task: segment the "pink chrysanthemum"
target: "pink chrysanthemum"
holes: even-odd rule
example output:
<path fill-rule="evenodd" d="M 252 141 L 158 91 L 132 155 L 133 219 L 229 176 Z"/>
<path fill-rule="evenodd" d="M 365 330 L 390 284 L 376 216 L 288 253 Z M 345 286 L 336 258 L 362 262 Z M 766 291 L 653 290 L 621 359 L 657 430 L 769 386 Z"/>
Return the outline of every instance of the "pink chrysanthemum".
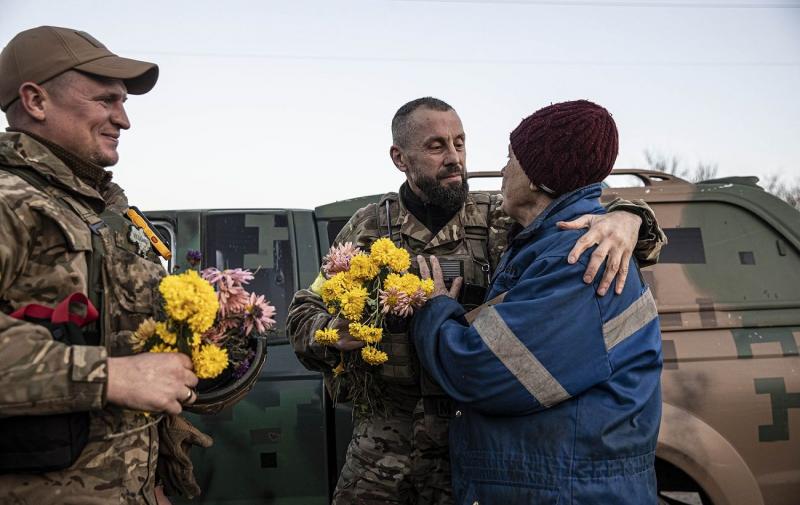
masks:
<path fill-rule="evenodd" d="M 414 308 L 419 308 L 423 306 L 427 301 L 427 297 L 425 293 L 422 289 L 417 289 L 409 298 L 409 304 Z"/>
<path fill-rule="evenodd" d="M 331 247 L 328 253 L 323 259 L 322 269 L 328 279 L 337 273 L 349 270 L 351 258 L 360 253 L 361 249 L 356 246 L 351 242 L 337 245 Z"/>
<path fill-rule="evenodd" d="M 379 295 L 379 300 L 382 313 L 386 314 L 389 313 L 404 317 L 410 316 L 413 312 L 413 308 L 411 302 L 411 298 L 405 293 L 395 287 L 392 287 L 387 290 L 380 290 Z"/>
<path fill-rule="evenodd" d="M 237 286 L 240 287 L 254 279 L 254 274 L 248 270 L 239 268 L 233 269 L 226 269 L 221 271 L 216 268 L 211 267 L 201 271 L 201 276 L 220 290 L 225 289 L 230 289 Z"/>
<path fill-rule="evenodd" d="M 221 324 L 214 326 L 205 333 L 204 333 L 202 337 L 202 341 L 206 343 L 212 343 L 218 345 L 222 343 L 227 337 L 227 329 L 222 327 Z"/>
<path fill-rule="evenodd" d="M 253 292 L 250 296 L 244 315 L 243 326 L 245 335 L 249 335 L 255 329 L 257 333 L 263 333 L 270 329 L 274 326 L 275 322 L 273 318 L 276 312 L 275 307 L 268 303 L 265 299 L 263 295 L 257 295 Z"/>
<path fill-rule="evenodd" d="M 227 269 L 221 271 L 212 267 L 206 269 L 201 272 L 201 276 L 215 287 L 220 305 L 220 314 L 223 318 L 233 314 L 244 312 L 249 299 L 248 293 L 244 290 L 243 285 L 248 283 L 254 279 L 254 274 L 248 270 L 238 269 Z"/>
<path fill-rule="evenodd" d="M 249 293 L 240 287 L 235 287 L 228 290 L 219 290 L 218 295 L 220 306 L 220 314 L 223 318 L 242 313 L 246 310 L 249 302 Z"/>

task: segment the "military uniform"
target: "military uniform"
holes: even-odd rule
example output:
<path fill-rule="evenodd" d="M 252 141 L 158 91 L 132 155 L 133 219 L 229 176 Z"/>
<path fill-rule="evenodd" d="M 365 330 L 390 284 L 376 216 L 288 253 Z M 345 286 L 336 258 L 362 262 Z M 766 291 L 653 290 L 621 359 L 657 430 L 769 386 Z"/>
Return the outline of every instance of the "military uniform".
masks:
<path fill-rule="evenodd" d="M 366 503 L 373 504 L 397 503 L 452 504 L 447 437 L 449 402 L 438 387 L 421 373 L 418 361 L 405 332 L 386 332 L 381 346 L 390 356 L 378 373 L 388 410 L 385 416 L 355 404 L 354 432 L 333 499 L 336 504 Z M 471 193 L 462 208 L 435 235 L 410 212 L 395 192 L 384 196 L 378 204 L 371 204 L 357 211 L 336 237 L 335 243 L 351 242 L 367 250 L 376 239 L 387 235 L 413 255 L 436 255 L 443 263 L 457 266 L 467 286 L 485 287 L 506 246 L 512 220 L 501 211 L 502 196 L 495 194 Z M 332 320 L 318 295 L 309 289 L 298 291 L 291 304 L 287 321 L 287 330 L 298 359 L 309 369 L 321 371 L 330 390 L 333 378 L 332 370 L 340 363 L 340 352 L 314 342 L 314 332 L 327 326 Z M 643 216 L 646 225 L 637 248 L 637 257 L 645 264 L 656 259 L 664 240 L 646 203 L 618 200 L 609 205 L 609 210 L 631 210 Z M 352 378 L 348 387 L 358 387 L 358 378 Z"/>
<path fill-rule="evenodd" d="M 54 503 L 84 504 L 155 503 L 154 478 L 158 449 L 158 433 L 153 419 L 140 412 L 131 411 L 106 403 L 107 357 L 132 354 L 129 337 L 142 320 L 153 315 L 156 285 L 165 273 L 152 251 L 138 240 L 123 214 L 128 206 L 124 192 L 113 183 L 103 184 L 99 191 L 82 181 L 52 150 L 25 133 L 0 133 L 0 328 L 0 417 L 42 415 L 78 411 L 90 411 L 89 441 L 74 464 L 67 469 L 40 474 L 0 474 L 0 503 L 35 505 Z M 97 330 L 101 337 L 100 346 L 69 346 L 55 341 L 45 328 L 9 317 L 11 310 L 33 303 L 51 307 L 74 292 L 85 293 L 102 310 Z M 44 181 L 38 189 L 35 180 Z"/>

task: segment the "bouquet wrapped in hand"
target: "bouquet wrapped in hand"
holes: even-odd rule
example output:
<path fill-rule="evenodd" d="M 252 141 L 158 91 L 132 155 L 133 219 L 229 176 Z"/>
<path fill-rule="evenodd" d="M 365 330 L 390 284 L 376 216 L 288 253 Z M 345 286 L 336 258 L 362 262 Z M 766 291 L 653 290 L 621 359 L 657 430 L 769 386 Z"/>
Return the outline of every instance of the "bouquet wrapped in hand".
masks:
<path fill-rule="evenodd" d="M 139 352 L 182 352 L 192 359 L 194 372 L 200 380 L 194 409 L 202 411 L 204 404 L 214 403 L 210 411 L 219 410 L 226 399 L 242 397 L 241 387 L 237 388 L 236 383 L 246 376 L 250 378 L 257 375 L 263 365 L 267 349 L 262 340 L 274 324 L 275 308 L 260 295 L 246 291 L 244 286 L 255 277 L 247 269 L 221 270 L 209 268 L 199 273 L 193 269 L 163 277 L 158 287 L 161 303 L 155 319 L 150 318 L 141 323 L 132 338 L 133 350 Z M 249 390 L 255 380 L 251 380 L 245 387 Z"/>
<path fill-rule="evenodd" d="M 337 320 L 347 321 L 347 331 L 355 339 L 365 343 L 356 359 L 351 353 L 343 353 L 341 364 L 335 371 L 337 377 L 348 371 L 365 379 L 358 383 L 369 384 L 364 387 L 350 385 L 350 398 L 358 403 L 359 398 L 367 400 L 367 404 L 374 405 L 376 392 L 368 392 L 376 382 L 370 380 L 373 368 L 386 362 L 389 358 L 380 345 L 388 318 L 409 318 L 416 308 L 423 306 L 433 291 L 433 282 L 408 272 L 411 262 L 407 251 L 398 247 L 387 238 L 381 238 L 373 243 L 368 253 L 350 243 L 333 246 L 323 260 L 322 272 L 311 289 L 320 295 L 329 313 L 335 316 L 334 324 L 315 333 L 314 339 L 323 345 L 332 346 L 340 340 Z"/>

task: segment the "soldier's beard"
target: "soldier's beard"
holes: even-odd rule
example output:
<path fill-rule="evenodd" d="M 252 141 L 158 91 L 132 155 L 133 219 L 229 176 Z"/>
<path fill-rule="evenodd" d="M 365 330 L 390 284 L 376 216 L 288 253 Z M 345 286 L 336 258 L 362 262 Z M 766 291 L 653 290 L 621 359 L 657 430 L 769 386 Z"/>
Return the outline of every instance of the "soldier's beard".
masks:
<path fill-rule="evenodd" d="M 414 183 L 426 197 L 430 203 L 442 209 L 447 212 L 454 212 L 460 209 L 464 204 L 469 191 L 468 183 L 462 173 L 462 180 L 457 183 L 442 185 L 438 177 L 427 177 L 414 170 Z M 458 172 L 460 170 L 448 170 L 445 174 L 441 174 L 441 179 Z"/>

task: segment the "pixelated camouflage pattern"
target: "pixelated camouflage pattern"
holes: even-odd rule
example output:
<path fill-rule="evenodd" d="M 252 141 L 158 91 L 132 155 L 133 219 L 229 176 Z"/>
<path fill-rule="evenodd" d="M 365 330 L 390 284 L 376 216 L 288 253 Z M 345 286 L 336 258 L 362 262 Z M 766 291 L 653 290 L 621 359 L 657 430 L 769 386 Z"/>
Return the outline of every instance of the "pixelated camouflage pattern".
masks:
<path fill-rule="evenodd" d="M 644 196 L 657 214 L 660 226 L 678 238 L 666 246 L 661 263 L 642 271 L 659 308 L 664 358 L 662 378 L 663 414 L 656 456 L 685 472 L 708 496 L 704 503 L 796 505 L 800 494 L 800 310 L 800 213 L 756 185 L 755 178 L 732 177 L 695 183 L 657 172 L 639 171 L 639 177 L 648 182 L 645 188 L 609 188 L 606 198 Z M 659 487 L 669 490 L 683 489 L 686 481 L 667 472 L 659 477 Z M 686 230 L 695 230 L 696 240 L 679 239 Z"/>
<path fill-rule="evenodd" d="M 35 171 L 51 183 L 43 192 L 16 175 L 0 170 L 0 347 L 0 416 L 49 414 L 78 410 L 91 410 L 90 441 L 77 460 L 69 469 L 37 475 L 0 475 L 0 502 L 30 505 L 65 503 L 85 504 L 156 503 L 153 491 L 155 465 L 158 451 L 157 434 L 152 418 L 105 404 L 107 357 L 130 354 L 129 336 L 141 320 L 153 313 L 153 290 L 164 271 L 159 264 L 131 253 L 135 246 L 124 240 L 123 218 L 118 213 L 128 208 L 123 190 L 112 183 L 102 196 L 85 184 L 42 145 L 23 133 L 0 133 L 0 165 Z M 109 225 L 100 231 L 106 251 L 102 271 L 104 291 L 101 346 L 68 346 L 52 340 L 46 329 L 8 317 L 8 313 L 31 302 L 51 307 L 76 290 L 87 294 L 88 274 L 87 262 L 92 250 L 92 234 L 83 217 L 98 220 L 97 213 L 105 207 L 104 220 Z"/>
<path fill-rule="evenodd" d="M 382 209 L 386 201 L 399 202 L 399 212 L 392 212 L 392 226 L 401 230 L 406 247 L 412 255 L 453 254 L 453 249 L 463 244 L 464 233 L 463 228 L 459 229 L 459 221 L 486 222 L 471 197 L 464 209 L 458 214 L 433 237 L 429 230 L 406 209 L 395 193 L 390 193 L 381 198 L 379 204 L 371 204 L 357 211 L 337 235 L 335 243 L 353 242 L 360 247 L 367 248 L 378 238 L 387 234 L 387 230 L 380 228 L 376 206 Z M 325 328 L 332 319 L 318 295 L 309 289 L 303 289 L 296 293 L 290 306 L 287 321 L 287 332 L 298 358 L 308 369 L 323 372 L 329 380 L 325 384 L 330 388 L 329 379 L 331 371 L 339 363 L 339 352 L 315 342 L 313 336 L 316 330 Z M 666 237 L 658 225 L 651 210 L 643 200 L 628 201 L 618 198 L 606 204 L 608 211 L 624 210 L 635 213 L 643 218 L 643 228 L 635 253 L 641 264 L 651 264 L 657 259 L 661 249 L 666 242 Z M 502 194 L 486 194 L 490 199 L 488 226 L 488 249 L 491 271 L 496 266 L 507 245 L 507 234 L 513 222 L 501 209 Z"/>
<path fill-rule="evenodd" d="M 424 415 L 421 399 L 412 413 L 400 412 L 389 418 L 378 416 L 360 419 L 356 422 L 344 465 L 333 498 L 333 505 L 371 504 L 421 504 L 444 505 L 453 503 L 452 494 L 447 440 L 448 420 L 440 417 Z"/>
<path fill-rule="evenodd" d="M 334 496 L 334 503 L 414 503 L 427 504 L 452 503 L 447 440 L 447 418 L 424 415 L 418 376 L 410 384 L 396 383 L 383 376 L 382 397 L 387 399 L 390 415 L 359 415 L 342 474 Z M 371 204 L 356 212 L 336 237 L 335 243 L 351 242 L 367 250 L 375 240 L 390 233 L 381 226 L 381 212 L 385 212 L 385 203 L 389 202 L 393 235 L 399 230 L 403 245 L 411 254 L 436 255 L 441 258 L 469 258 L 474 254 L 464 229 L 468 227 L 481 227 L 487 230 L 487 247 L 492 269 L 499 260 L 511 220 L 499 211 L 500 197 L 481 194 L 476 197 L 488 200 L 488 205 L 478 205 L 474 194 L 469 196 L 463 208 L 435 235 L 409 212 L 395 193 L 386 194 L 377 204 Z M 287 332 L 299 359 L 307 368 L 323 371 L 329 391 L 342 385 L 332 385 L 332 367 L 338 363 L 339 352 L 317 344 L 313 339 L 314 331 L 326 326 L 331 319 L 318 296 L 310 290 L 299 290 L 293 299 L 287 320 Z M 409 347 L 407 335 L 399 334 L 394 336 L 406 341 L 386 342 L 395 347 Z M 348 388 L 361 381 L 357 378 L 347 383 Z"/>
<path fill-rule="evenodd" d="M 448 419 L 434 415 L 424 415 L 419 383 L 413 385 L 383 384 L 383 397 L 389 399 L 391 416 L 357 414 L 362 410 L 355 404 L 356 427 L 346 455 L 346 461 L 334 497 L 334 503 L 359 503 L 372 504 L 395 503 L 451 503 L 447 434 Z M 484 226 L 488 231 L 488 251 L 491 272 L 495 268 L 507 245 L 507 235 L 513 221 L 501 210 L 502 196 L 498 194 L 471 193 L 461 211 L 435 235 L 409 212 L 394 192 L 381 198 L 378 204 L 370 204 L 356 212 L 336 237 L 335 244 L 351 242 L 367 250 L 376 239 L 389 234 L 381 225 L 385 202 L 389 201 L 393 231 L 399 229 L 403 245 L 413 255 L 457 256 L 471 253 L 465 239 L 465 224 Z M 315 343 L 313 336 L 316 330 L 326 327 L 332 319 L 318 295 L 308 288 L 297 292 L 290 306 L 287 321 L 287 333 L 298 358 L 307 368 L 322 372 L 329 390 L 337 390 L 342 385 L 334 385 L 332 370 L 339 362 L 340 351 Z M 663 242 L 652 211 L 644 203 L 616 200 L 609 210 L 630 210 L 641 216 L 647 229 L 635 252 L 639 258 L 656 258 Z M 476 198 L 489 199 L 488 222 L 486 212 L 475 202 Z M 431 487 L 428 495 L 415 491 L 425 486 Z M 412 424 L 410 412 L 415 412 L 420 419 Z M 427 431 L 431 423 L 436 423 L 436 429 Z"/>
<path fill-rule="evenodd" d="M 384 215 L 386 202 L 390 205 L 391 226 L 394 234 L 399 234 L 404 248 L 414 257 L 418 254 L 435 255 L 440 258 L 471 258 L 474 253 L 465 232 L 465 227 L 479 227 L 488 230 L 488 252 L 492 269 L 498 263 L 505 243 L 505 235 L 512 221 L 499 210 L 500 199 L 498 195 L 471 194 L 460 211 L 435 234 L 409 212 L 395 192 L 383 196 L 377 204 L 371 204 L 357 211 L 335 238 L 336 243 L 352 242 L 364 249 L 368 249 L 376 239 L 388 235 Z M 307 288 L 297 292 L 290 307 L 287 322 L 287 330 L 299 360 L 309 369 L 325 371 L 329 390 L 333 388 L 330 383 L 330 371 L 339 361 L 339 353 L 315 342 L 313 336 L 315 331 L 326 326 L 332 318 L 326 311 L 319 296 Z M 410 383 L 387 385 L 386 396 L 396 399 L 407 412 L 413 409 L 420 395 L 418 378 L 414 377 Z M 400 334 L 405 342 L 385 342 L 384 345 L 399 347 L 404 344 L 408 347 L 407 336 Z M 475 198 L 483 198 L 488 205 L 479 205 Z M 394 366 L 390 358 L 389 366 Z"/>

